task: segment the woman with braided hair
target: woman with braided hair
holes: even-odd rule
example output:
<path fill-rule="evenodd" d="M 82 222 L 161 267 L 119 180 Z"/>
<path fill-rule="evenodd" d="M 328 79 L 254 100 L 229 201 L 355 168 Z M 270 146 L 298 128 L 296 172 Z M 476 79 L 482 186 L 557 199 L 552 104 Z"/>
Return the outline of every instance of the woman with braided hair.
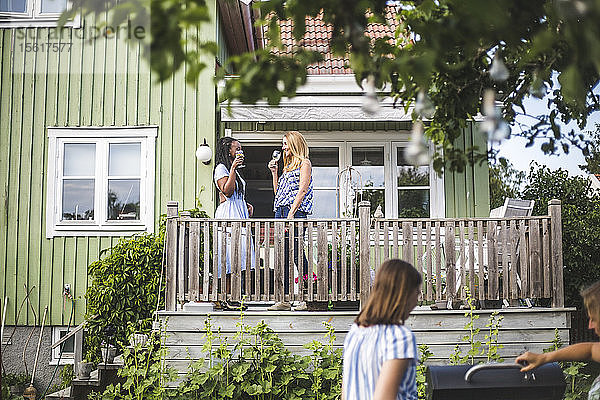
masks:
<path fill-rule="evenodd" d="M 218 189 L 220 203 L 215 212 L 215 219 L 249 219 L 253 213 L 253 207 L 245 201 L 245 191 L 246 183 L 238 171 L 244 160 L 241 143 L 232 137 L 223 137 L 217 142 L 214 175 L 214 182 Z M 222 235 L 225 234 L 227 238 L 226 256 L 227 292 L 229 292 L 231 267 L 231 227 L 224 232 L 219 228 L 218 243 L 222 243 Z M 235 245 L 240 245 L 241 261 L 241 269 L 245 271 L 246 263 L 246 228 L 241 228 L 241 242 Z M 254 246 L 251 245 L 251 258 L 252 268 L 254 268 Z M 221 247 L 219 246 L 218 265 L 221 266 Z"/>

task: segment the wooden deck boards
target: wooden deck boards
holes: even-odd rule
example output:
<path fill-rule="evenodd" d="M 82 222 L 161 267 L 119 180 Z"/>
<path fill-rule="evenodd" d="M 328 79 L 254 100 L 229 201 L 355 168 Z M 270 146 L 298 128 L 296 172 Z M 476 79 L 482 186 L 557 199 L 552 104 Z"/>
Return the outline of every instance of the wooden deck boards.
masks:
<path fill-rule="evenodd" d="M 499 343 L 505 346 L 498 352 L 506 361 L 527 350 L 539 352 L 551 345 L 556 328 L 563 343 L 568 345 L 570 322 L 569 313 L 575 310 L 570 308 L 510 308 L 499 310 L 503 319 L 499 335 Z M 244 315 L 244 322 L 251 327 L 263 320 L 276 332 L 290 351 L 301 354 L 309 354 L 303 345 L 315 339 L 325 341 L 326 328 L 322 322 L 329 322 L 335 330 L 336 336 L 335 346 L 342 347 L 345 336 L 353 322 L 357 312 L 304 312 L 286 311 L 282 312 L 246 311 Z M 406 324 L 414 331 L 418 344 L 427 343 L 434 355 L 430 360 L 431 363 L 444 363 L 466 332 L 463 328 L 468 320 L 464 315 L 465 310 L 414 310 Z M 201 348 L 204 340 L 206 313 L 161 311 L 158 316 L 165 325 L 165 342 L 170 349 L 166 361 L 181 373 L 185 372 L 190 361 L 203 357 Z M 239 312 L 211 312 L 212 327 L 215 331 L 219 328 L 230 344 L 234 343 L 233 339 L 240 316 Z M 488 332 L 485 327 L 493 310 L 475 310 L 475 314 L 480 316 L 475 325 L 481 329 L 477 339 L 483 343 Z M 467 344 L 461 344 L 466 353 Z"/>

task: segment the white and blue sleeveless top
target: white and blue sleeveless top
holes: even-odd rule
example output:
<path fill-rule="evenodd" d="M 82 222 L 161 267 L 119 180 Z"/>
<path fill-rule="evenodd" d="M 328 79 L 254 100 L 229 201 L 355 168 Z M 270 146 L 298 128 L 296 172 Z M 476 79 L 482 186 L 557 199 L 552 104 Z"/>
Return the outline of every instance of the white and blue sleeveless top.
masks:
<path fill-rule="evenodd" d="M 273 211 L 276 211 L 279 206 L 291 206 L 293 203 L 299 191 L 300 177 L 300 167 L 289 172 L 285 172 L 279 177 L 277 191 L 275 195 Z M 308 214 L 312 214 L 313 210 L 313 184 L 312 175 L 311 175 L 308 189 L 298 209 Z"/>
<path fill-rule="evenodd" d="M 384 362 L 393 359 L 409 359 L 409 364 L 399 385 L 397 400 L 417 400 L 416 367 L 418 356 L 416 343 L 414 335 L 410 329 L 403 325 L 375 325 L 367 327 L 360 327 L 355 323 L 345 338 L 343 360 L 343 383 L 346 396 L 346 400 L 368 400 L 373 399 L 377 381 Z"/>

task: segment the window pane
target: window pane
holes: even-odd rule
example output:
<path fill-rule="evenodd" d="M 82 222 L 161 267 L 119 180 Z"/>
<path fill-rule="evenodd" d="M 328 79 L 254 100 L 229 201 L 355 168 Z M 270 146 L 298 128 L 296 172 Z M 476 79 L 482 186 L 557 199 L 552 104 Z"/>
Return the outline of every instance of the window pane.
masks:
<path fill-rule="evenodd" d="M 380 204 L 382 210 L 385 214 L 385 190 L 383 189 L 376 190 L 372 189 L 367 190 L 363 190 L 362 199 L 370 202 L 371 209 L 371 213 L 375 212 L 375 211 Z M 360 202 L 360 195 L 361 194 L 357 193 L 358 199 Z"/>
<path fill-rule="evenodd" d="M 109 180 L 108 185 L 108 220 L 140 220 L 140 179 L 133 179 L 131 180 Z"/>
<path fill-rule="evenodd" d="M 312 218 L 336 218 L 336 191 L 334 190 L 315 189 L 313 193 L 313 211 Z"/>
<path fill-rule="evenodd" d="M 405 148 L 399 147 L 397 150 L 397 177 L 398 187 L 405 186 L 429 186 L 429 165 L 415 166 L 406 161 L 404 156 Z"/>
<path fill-rule="evenodd" d="M 15 12 L 22 13 L 26 12 L 27 7 L 26 6 L 26 0 L 0 0 L 0 12 Z"/>
<path fill-rule="evenodd" d="M 141 143 L 118 143 L 109 145 L 109 176 L 140 176 Z"/>
<path fill-rule="evenodd" d="M 63 186 L 62 211 L 62 220 L 92 220 L 94 217 L 94 179 L 63 179 Z"/>
<path fill-rule="evenodd" d="M 64 356 L 64 353 L 74 353 L 74 340 L 75 336 L 71 336 L 71 337 L 61 344 L 60 347 L 62 350 Z M 61 339 L 69 333 L 70 332 L 64 331 L 59 331 L 60 339 Z"/>
<path fill-rule="evenodd" d="M 429 186 L 429 167 L 425 166 L 420 167 L 398 166 L 397 169 L 397 177 L 398 187 L 407 186 Z"/>
<path fill-rule="evenodd" d="M 359 171 L 360 175 L 353 176 L 353 185 L 356 187 L 360 187 L 362 180 L 362 186 L 367 187 L 385 187 L 384 166 L 384 152 L 383 147 L 356 147 L 352 149 L 352 165 Z"/>
<path fill-rule="evenodd" d="M 413 189 L 409 190 L 398 190 L 398 218 L 406 218 L 415 217 L 422 218 L 429 217 L 430 203 L 429 190 L 421 189 Z"/>
<path fill-rule="evenodd" d="M 312 171 L 313 185 L 315 188 L 320 187 L 336 187 L 336 181 L 339 165 L 339 150 L 337 147 L 333 148 L 325 148 L 311 147 L 309 153 L 312 166 Z"/>
<path fill-rule="evenodd" d="M 60 13 L 66 9 L 67 0 L 42 0 L 41 5 L 41 13 Z"/>
<path fill-rule="evenodd" d="M 64 161 L 63 176 L 95 176 L 95 144 L 91 143 L 80 144 L 70 143 L 64 144 Z"/>

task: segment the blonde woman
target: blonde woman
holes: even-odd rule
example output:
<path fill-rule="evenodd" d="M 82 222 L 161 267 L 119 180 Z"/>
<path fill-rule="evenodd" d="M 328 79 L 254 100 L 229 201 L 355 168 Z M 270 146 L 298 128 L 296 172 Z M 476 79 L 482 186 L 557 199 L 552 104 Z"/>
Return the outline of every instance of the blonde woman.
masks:
<path fill-rule="evenodd" d="M 273 160 L 269 162 L 268 166 L 272 174 L 273 187 L 275 195 L 274 206 L 275 218 L 306 218 L 313 210 L 313 195 L 312 166 L 309 158 L 309 150 L 305 139 L 298 131 L 290 131 L 285 134 L 282 140 L 283 164 L 283 172 L 279 174 L 277 161 Z M 285 243 L 284 292 L 289 294 L 289 274 L 293 264 L 289 259 L 289 242 L 286 236 Z M 268 310 L 290 310 L 292 305 L 288 302 L 278 302 Z M 308 261 L 303 254 L 303 262 L 302 275 L 306 275 L 308 271 Z M 294 248 L 294 260 L 298 260 L 298 246 L 296 241 Z M 295 310 L 306 310 L 306 303 L 301 303 Z M 298 232 L 294 232 L 294 236 L 298 238 Z"/>
<path fill-rule="evenodd" d="M 587 342 L 574 344 L 558 350 L 547 353 L 540 354 L 531 352 L 527 352 L 517 357 L 515 361 L 524 365 L 521 371 L 526 372 L 546 363 L 558 361 L 591 361 L 600 362 L 600 342 Z M 594 330 L 594 333 L 600 337 L 600 280 L 581 292 L 585 307 L 587 311 L 589 319 L 588 329 Z M 593 382 L 588 395 L 588 400 L 600 400 L 600 375 Z"/>

